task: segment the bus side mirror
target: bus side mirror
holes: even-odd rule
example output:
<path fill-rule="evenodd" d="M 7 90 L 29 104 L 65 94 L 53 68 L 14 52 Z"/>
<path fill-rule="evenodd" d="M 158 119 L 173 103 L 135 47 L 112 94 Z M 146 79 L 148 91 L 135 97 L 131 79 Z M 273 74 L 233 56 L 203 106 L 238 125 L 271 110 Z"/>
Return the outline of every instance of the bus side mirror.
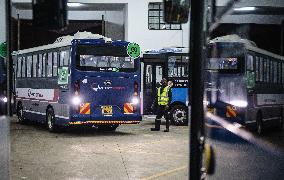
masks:
<path fill-rule="evenodd" d="M 164 21 L 167 23 L 179 24 L 182 23 L 187 23 L 189 14 L 190 3 L 189 0 L 164 0 Z"/>
<path fill-rule="evenodd" d="M 32 0 L 33 14 L 33 25 L 50 29 L 59 29 L 64 28 L 67 24 L 67 0 Z"/>

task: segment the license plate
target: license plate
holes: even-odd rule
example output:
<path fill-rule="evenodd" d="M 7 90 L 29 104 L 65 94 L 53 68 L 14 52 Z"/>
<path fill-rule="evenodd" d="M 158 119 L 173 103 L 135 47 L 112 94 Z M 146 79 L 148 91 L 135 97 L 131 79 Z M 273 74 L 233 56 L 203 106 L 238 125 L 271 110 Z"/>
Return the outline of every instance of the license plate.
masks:
<path fill-rule="evenodd" d="M 111 115 L 112 113 L 112 106 L 102 106 L 102 114 L 107 115 Z"/>

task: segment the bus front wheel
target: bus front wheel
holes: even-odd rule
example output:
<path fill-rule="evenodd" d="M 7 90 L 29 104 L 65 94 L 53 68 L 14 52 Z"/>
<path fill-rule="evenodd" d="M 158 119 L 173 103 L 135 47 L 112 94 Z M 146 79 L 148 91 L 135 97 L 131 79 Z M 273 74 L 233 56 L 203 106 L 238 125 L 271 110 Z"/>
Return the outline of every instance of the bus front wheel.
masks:
<path fill-rule="evenodd" d="M 50 132 L 56 132 L 58 131 L 58 127 L 55 123 L 55 119 L 54 110 L 52 108 L 48 108 L 47 112 L 46 113 L 46 121 L 47 127 Z"/>
<path fill-rule="evenodd" d="M 173 106 L 170 110 L 170 114 L 169 114 L 171 122 L 175 125 L 187 125 L 188 123 L 188 115 L 186 106 L 180 105 L 177 105 Z"/>
<path fill-rule="evenodd" d="M 257 132 L 259 135 L 263 134 L 264 129 L 263 124 L 262 117 L 261 113 L 258 113 L 257 116 L 256 124 L 257 128 Z"/>
<path fill-rule="evenodd" d="M 25 123 L 25 119 L 23 115 L 23 108 L 22 103 L 19 103 L 17 107 L 17 122 L 20 124 L 24 124 Z"/>

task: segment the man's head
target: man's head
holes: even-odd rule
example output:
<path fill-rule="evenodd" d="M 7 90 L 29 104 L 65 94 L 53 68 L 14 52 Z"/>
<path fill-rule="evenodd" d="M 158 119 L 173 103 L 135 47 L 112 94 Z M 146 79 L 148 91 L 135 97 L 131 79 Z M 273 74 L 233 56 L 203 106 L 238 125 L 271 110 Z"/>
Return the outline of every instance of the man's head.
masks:
<path fill-rule="evenodd" d="M 167 86 L 167 79 L 166 78 L 162 78 L 161 83 L 161 85 L 166 86 Z"/>
<path fill-rule="evenodd" d="M 168 86 L 171 87 L 173 86 L 173 81 L 168 81 Z"/>

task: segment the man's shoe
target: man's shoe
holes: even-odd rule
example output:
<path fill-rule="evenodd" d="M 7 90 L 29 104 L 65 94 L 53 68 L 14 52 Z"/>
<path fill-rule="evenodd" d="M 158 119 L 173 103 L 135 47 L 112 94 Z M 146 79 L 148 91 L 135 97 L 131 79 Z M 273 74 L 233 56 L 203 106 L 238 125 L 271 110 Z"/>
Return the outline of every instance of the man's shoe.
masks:
<path fill-rule="evenodd" d="M 165 129 L 167 130 L 164 130 L 164 132 L 169 132 L 169 129 Z"/>
<path fill-rule="evenodd" d="M 152 128 L 151 127 L 151 131 L 160 131 L 160 129 Z"/>

